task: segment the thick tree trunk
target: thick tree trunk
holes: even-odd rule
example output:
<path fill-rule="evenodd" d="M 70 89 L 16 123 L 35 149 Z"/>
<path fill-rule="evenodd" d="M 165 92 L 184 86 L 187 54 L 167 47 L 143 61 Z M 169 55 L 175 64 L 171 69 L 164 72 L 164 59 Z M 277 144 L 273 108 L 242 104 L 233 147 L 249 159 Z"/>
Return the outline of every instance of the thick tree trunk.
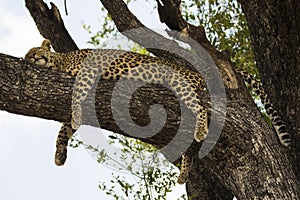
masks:
<path fill-rule="evenodd" d="M 187 186 L 189 196 L 194 199 L 232 199 L 233 195 L 240 199 L 300 199 L 300 188 L 292 169 L 292 165 L 287 157 L 285 149 L 281 148 L 274 133 L 259 112 L 241 81 L 238 81 L 239 88 L 234 78 L 230 78 L 230 84 L 225 83 L 228 101 L 226 122 L 221 137 L 213 150 L 203 160 L 196 159 L 190 175 L 190 180 Z M 31 65 L 21 60 L 1 54 L 0 59 L 0 109 L 14 113 L 62 121 L 70 121 L 70 111 L 71 91 L 74 80 L 66 74 Z M 176 133 L 180 119 L 179 105 L 174 95 L 170 91 L 158 86 L 148 86 L 138 91 L 132 100 L 132 119 L 139 124 L 149 124 L 148 110 L 150 105 L 158 102 L 164 105 L 169 117 L 165 126 L 157 135 L 142 140 L 159 147 L 166 146 Z M 128 135 L 118 128 L 111 113 L 110 106 L 110 98 L 115 82 L 107 81 L 101 81 L 97 88 L 96 103 L 97 116 L 103 128 L 117 132 L 121 134 Z M 102 0 L 103 4 L 108 10 L 118 27 L 122 27 L 126 30 L 143 26 L 129 11 L 121 0 L 110 1 Z M 64 51 L 68 48 L 73 51 L 74 46 L 58 47 L 62 45 L 54 40 L 60 41 L 61 29 L 55 30 L 56 24 L 52 24 L 53 32 L 48 31 L 47 21 L 52 15 L 39 15 L 43 18 L 35 16 L 37 8 L 41 8 L 43 2 L 39 0 L 27 0 L 26 4 L 34 18 L 43 36 L 54 41 L 55 49 Z M 202 28 L 192 27 L 185 22 L 187 34 L 205 47 L 217 63 L 220 70 L 227 73 L 222 73 L 222 79 L 227 80 L 226 75 L 231 74 L 231 67 L 226 56 L 215 51 L 207 42 Z M 87 107 L 85 124 L 97 125 L 96 117 L 92 113 L 92 107 Z M 167 45 L 175 45 L 169 41 L 160 37 L 148 38 L 148 43 L 155 40 Z M 148 49 L 158 56 L 162 56 L 170 60 L 169 53 Z M 133 39 L 137 38 L 138 42 L 142 42 L 141 35 L 127 35 Z M 186 134 L 192 134 L 192 124 L 185 129 Z M 46 6 L 39 10 L 46 13 L 50 12 Z M 126 20 L 119 16 L 121 12 Z M 59 22 L 59 26 L 64 23 Z M 120 95 L 124 95 L 121 90 Z"/>
<path fill-rule="evenodd" d="M 263 1 L 255 0 L 253 1 L 240 1 L 243 11 L 247 18 L 249 29 L 251 33 L 251 37 L 258 67 L 264 87 L 273 101 L 275 106 L 293 137 L 294 141 L 292 145 L 292 155 L 295 155 L 295 173 L 298 177 L 298 181 L 300 181 L 300 94 L 300 15 L 300 3 L 298 0 L 280 1 L 271 0 Z"/>

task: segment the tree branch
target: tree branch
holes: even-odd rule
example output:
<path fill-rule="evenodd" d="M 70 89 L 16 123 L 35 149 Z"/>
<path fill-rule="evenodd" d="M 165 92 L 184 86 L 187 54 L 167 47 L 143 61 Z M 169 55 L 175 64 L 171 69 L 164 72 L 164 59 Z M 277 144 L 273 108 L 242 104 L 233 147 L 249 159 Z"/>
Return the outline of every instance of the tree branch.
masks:
<path fill-rule="evenodd" d="M 0 105 L 0 109 L 17 114 L 32 116 L 63 122 L 69 122 L 71 114 L 71 99 L 72 89 L 74 82 L 74 78 L 65 73 L 51 70 L 47 68 L 33 65 L 24 60 L 3 54 L 0 54 L 0 63 L 1 79 L 0 84 L 1 88 Z M 132 114 L 132 119 L 138 124 L 147 125 L 150 119 L 148 113 L 149 107 L 154 103 L 160 103 L 165 106 L 167 114 L 169 114 L 168 122 L 161 132 L 160 137 L 148 138 L 144 139 L 145 142 L 151 143 L 159 147 L 163 146 L 175 135 L 169 133 L 176 133 L 180 119 L 179 110 L 175 109 L 179 106 L 175 96 L 172 92 L 162 87 L 149 85 L 148 87 L 144 87 L 137 91 L 132 97 L 132 110 L 138 110 Z M 84 117 L 84 124 L 86 124 L 98 127 L 98 118 L 102 128 L 123 134 L 128 137 L 128 134 L 124 132 L 115 124 L 110 107 L 111 101 L 111 94 L 115 85 L 115 81 L 100 80 L 96 93 L 96 102 L 104 102 L 100 105 L 96 104 L 97 116 L 94 116 L 93 105 L 84 105 L 85 110 Z M 127 92 L 120 90 L 120 105 Z M 92 101 L 93 95 L 86 101 L 89 103 Z M 191 132 L 186 129 L 185 132 Z"/>
<path fill-rule="evenodd" d="M 188 36 L 196 41 L 203 46 L 204 46 L 205 49 L 213 51 L 214 51 L 214 53 L 218 52 L 211 45 L 206 37 L 204 27 L 200 26 L 195 26 L 189 23 L 183 19 L 180 8 L 180 1 L 168 0 L 164 0 L 160 1 L 164 4 L 161 4 L 159 0 L 157 0 L 158 8 L 158 13 L 160 17 L 160 21 L 165 24 L 172 30 L 180 31 L 182 33 L 182 37 L 186 37 L 183 35 L 188 35 Z"/>
<path fill-rule="evenodd" d="M 51 9 L 48 8 L 47 4 L 40 0 L 25 0 L 27 9 L 29 10 L 31 15 L 35 22 L 40 32 L 43 37 L 49 39 L 52 43 L 54 50 L 58 52 L 67 52 L 79 49 L 78 48 L 66 29 L 64 25 L 63 19 L 62 19 L 59 11 L 55 4 L 51 2 Z"/>

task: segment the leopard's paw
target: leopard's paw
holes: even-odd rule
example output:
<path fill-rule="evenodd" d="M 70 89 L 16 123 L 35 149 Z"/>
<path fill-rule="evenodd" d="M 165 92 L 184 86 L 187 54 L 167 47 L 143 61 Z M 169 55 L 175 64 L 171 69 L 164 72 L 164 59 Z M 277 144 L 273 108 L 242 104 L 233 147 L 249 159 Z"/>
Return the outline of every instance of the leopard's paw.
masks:
<path fill-rule="evenodd" d="M 197 123 L 196 122 L 196 126 L 194 134 L 194 139 L 198 142 L 200 142 L 205 139 L 208 133 L 208 128 L 207 121 L 203 120 L 205 121 L 201 121 Z"/>
<path fill-rule="evenodd" d="M 65 162 L 67 158 L 67 147 L 65 145 L 61 145 L 57 147 L 55 154 L 55 163 L 57 166 L 61 166 L 64 165 Z"/>
<path fill-rule="evenodd" d="M 182 185 L 183 184 L 187 182 L 188 178 L 188 174 L 181 174 L 181 172 L 177 180 L 177 183 Z"/>

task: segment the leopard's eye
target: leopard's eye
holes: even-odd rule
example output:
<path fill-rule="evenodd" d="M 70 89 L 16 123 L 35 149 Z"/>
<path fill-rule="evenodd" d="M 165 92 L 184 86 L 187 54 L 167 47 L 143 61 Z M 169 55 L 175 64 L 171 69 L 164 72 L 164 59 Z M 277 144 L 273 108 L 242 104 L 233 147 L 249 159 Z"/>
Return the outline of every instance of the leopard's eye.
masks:
<path fill-rule="evenodd" d="M 42 58 L 46 61 L 44 62 L 48 62 L 48 58 L 46 56 L 42 56 Z"/>

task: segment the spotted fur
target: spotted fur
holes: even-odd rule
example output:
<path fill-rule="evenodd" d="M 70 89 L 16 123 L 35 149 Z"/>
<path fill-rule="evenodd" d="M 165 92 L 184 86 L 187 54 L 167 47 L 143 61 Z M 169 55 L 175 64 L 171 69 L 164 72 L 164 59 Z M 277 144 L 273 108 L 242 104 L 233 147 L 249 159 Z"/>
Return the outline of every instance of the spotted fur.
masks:
<path fill-rule="evenodd" d="M 192 166 L 193 161 L 193 157 L 192 157 L 185 153 L 183 153 L 182 156 L 180 169 L 180 173 L 178 179 L 177 178 L 177 183 L 182 184 L 186 183 L 188 179 L 189 175 L 189 172 Z"/>
<path fill-rule="evenodd" d="M 254 76 L 248 73 L 245 70 L 238 68 L 235 70 L 242 76 L 244 81 L 249 85 L 250 85 L 252 89 L 260 99 L 272 124 L 276 132 L 280 142 L 282 145 L 289 148 L 291 143 L 291 139 L 286 127 L 278 113 L 274 108 L 274 107 L 269 98 L 265 92 L 261 84 L 256 79 Z"/>
<path fill-rule="evenodd" d="M 56 143 L 55 162 L 56 165 L 58 166 L 62 166 L 65 162 L 67 158 L 67 148 L 69 140 L 76 131 L 77 130 L 73 129 L 72 130 L 71 123 L 63 123 L 59 132 Z"/>

